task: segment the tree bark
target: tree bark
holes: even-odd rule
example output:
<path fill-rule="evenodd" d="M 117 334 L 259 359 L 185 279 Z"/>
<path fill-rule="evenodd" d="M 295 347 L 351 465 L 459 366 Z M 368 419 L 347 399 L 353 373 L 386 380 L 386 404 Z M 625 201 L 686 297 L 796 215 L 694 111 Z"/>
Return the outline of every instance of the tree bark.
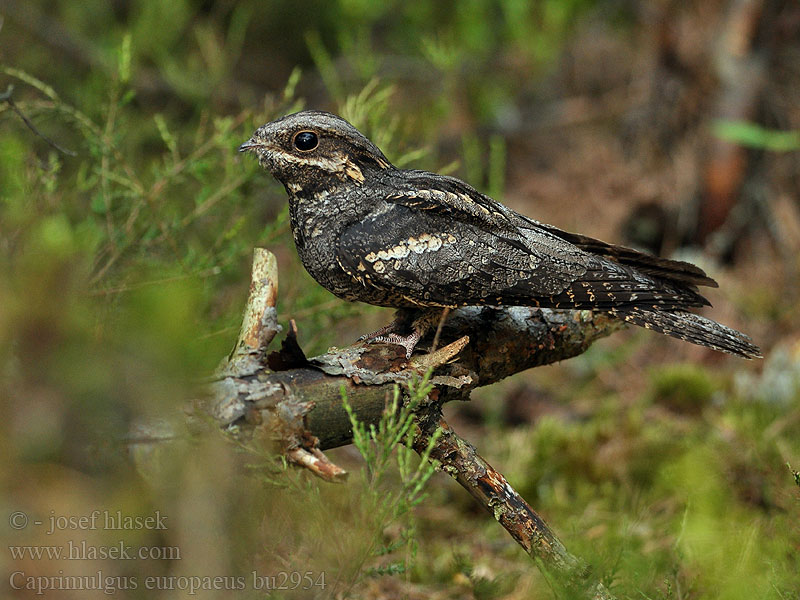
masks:
<path fill-rule="evenodd" d="M 439 332 L 442 346 L 434 349 L 423 339 L 412 358 L 406 360 L 404 347 L 389 344 L 357 343 L 307 360 L 297 341 L 297 327 L 293 321 L 279 351 L 267 354 L 267 347 L 280 330 L 276 317 L 277 273 L 275 257 L 264 249 L 255 249 L 250 294 L 237 344 L 205 388 L 205 394 L 190 405 L 188 424 L 205 427 L 211 414 L 215 423 L 237 438 L 270 445 L 296 464 L 329 481 L 343 481 L 347 472 L 328 460 L 321 451 L 352 442 L 351 421 L 341 402 L 343 392 L 360 421 L 377 424 L 396 385 L 402 386 L 432 370 L 433 391 L 417 409 L 414 448 L 421 454 L 438 428 L 442 430 L 430 457 L 467 490 L 511 535 L 558 585 L 581 590 L 583 597 L 612 598 L 603 585 L 592 582 L 588 566 L 569 553 L 551 529 L 502 476 L 442 420 L 441 404 L 456 399 L 467 399 L 472 389 L 493 383 L 522 370 L 563 360 L 584 352 L 592 342 L 625 326 L 619 321 L 588 311 L 564 311 L 518 307 L 466 307 L 452 311 Z M 131 445 L 174 438 L 161 425 L 148 431 L 139 427 Z"/>

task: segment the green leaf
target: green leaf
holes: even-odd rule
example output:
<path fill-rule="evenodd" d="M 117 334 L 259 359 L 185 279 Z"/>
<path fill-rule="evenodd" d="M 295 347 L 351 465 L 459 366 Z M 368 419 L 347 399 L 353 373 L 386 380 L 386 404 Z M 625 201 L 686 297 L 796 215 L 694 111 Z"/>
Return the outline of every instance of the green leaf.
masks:
<path fill-rule="evenodd" d="M 124 36 L 119 49 L 118 58 L 118 73 L 119 79 L 122 84 L 127 84 L 131 77 L 131 58 L 132 54 L 131 47 L 131 35 L 128 31 Z"/>
<path fill-rule="evenodd" d="M 763 128 L 759 124 L 743 121 L 718 120 L 712 124 L 713 133 L 721 139 L 735 143 L 746 147 L 762 149 L 775 152 L 784 152 L 800 150 L 800 131 L 782 131 Z"/>

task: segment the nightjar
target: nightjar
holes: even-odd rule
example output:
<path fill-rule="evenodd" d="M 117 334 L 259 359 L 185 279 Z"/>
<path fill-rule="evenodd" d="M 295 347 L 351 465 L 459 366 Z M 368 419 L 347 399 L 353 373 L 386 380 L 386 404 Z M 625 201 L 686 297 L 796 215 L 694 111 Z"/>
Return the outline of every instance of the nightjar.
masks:
<path fill-rule="evenodd" d="M 437 321 L 443 309 L 467 305 L 505 306 L 509 305 L 604 311 L 629 323 L 710 348 L 748 358 L 761 356 L 759 348 L 744 334 L 686 310 L 709 304 L 697 287 L 718 285 L 699 268 L 687 262 L 665 259 L 562 230 L 517 213 L 456 178 L 418 170 L 396 169 L 381 150 L 344 119 L 326 112 L 302 110 L 259 127 L 240 150 L 255 153 L 260 164 L 284 185 L 289 197 L 291 229 L 302 263 L 316 281 L 340 298 L 401 309 L 398 320 L 366 338 L 402 344 L 410 356 L 418 340 Z"/>

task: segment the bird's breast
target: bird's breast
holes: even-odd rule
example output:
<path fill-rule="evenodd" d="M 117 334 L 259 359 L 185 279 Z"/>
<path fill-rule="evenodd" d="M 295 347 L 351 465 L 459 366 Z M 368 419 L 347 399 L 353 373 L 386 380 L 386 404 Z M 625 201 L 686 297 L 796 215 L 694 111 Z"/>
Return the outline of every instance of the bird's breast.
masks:
<path fill-rule="evenodd" d="M 339 240 L 346 223 L 336 212 L 331 212 L 333 204 L 328 202 L 327 212 L 324 208 L 326 199 L 322 198 L 315 202 L 307 199 L 293 199 L 290 203 L 290 222 L 293 236 L 299 257 L 307 272 L 321 285 L 336 295 L 351 300 L 359 285 L 341 267 L 337 259 L 337 253 Z"/>

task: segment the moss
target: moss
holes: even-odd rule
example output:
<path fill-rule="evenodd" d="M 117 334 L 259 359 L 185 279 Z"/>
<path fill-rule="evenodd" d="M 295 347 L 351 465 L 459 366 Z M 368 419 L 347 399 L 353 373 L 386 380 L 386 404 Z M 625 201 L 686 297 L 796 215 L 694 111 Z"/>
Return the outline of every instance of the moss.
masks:
<path fill-rule="evenodd" d="M 712 402 L 715 392 L 720 389 L 719 383 L 708 370 L 691 364 L 677 364 L 658 368 L 650 374 L 650 400 L 678 413 L 699 413 Z"/>

